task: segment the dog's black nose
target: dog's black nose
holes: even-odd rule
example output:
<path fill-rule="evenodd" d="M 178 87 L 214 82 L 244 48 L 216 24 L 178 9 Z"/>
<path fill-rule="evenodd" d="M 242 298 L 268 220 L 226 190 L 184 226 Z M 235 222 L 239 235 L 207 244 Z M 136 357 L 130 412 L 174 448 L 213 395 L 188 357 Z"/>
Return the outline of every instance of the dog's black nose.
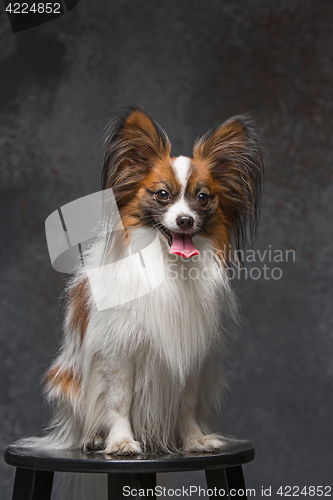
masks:
<path fill-rule="evenodd" d="M 190 229 L 194 224 L 194 219 L 192 216 L 186 215 L 179 215 L 176 220 L 177 225 L 183 230 Z"/>

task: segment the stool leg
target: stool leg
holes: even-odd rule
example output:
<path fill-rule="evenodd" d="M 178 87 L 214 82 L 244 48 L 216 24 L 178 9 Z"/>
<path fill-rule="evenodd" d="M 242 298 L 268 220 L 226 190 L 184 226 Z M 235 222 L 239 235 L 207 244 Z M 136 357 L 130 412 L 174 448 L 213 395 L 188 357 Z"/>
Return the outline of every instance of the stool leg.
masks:
<path fill-rule="evenodd" d="M 17 468 L 16 471 L 12 500 L 50 500 L 54 475 L 53 471 L 43 471 Z"/>
<path fill-rule="evenodd" d="M 207 488 L 213 490 L 213 497 L 224 498 L 229 499 L 229 492 L 226 473 L 226 469 L 221 469 L 207 470 L 205 471 L 207 486 Z M 224 496 L 222 492 L 219 496 L 219 490 L 223 490 L 226 494 Z M 218 492 L 215 492 L 215 487 Z"/>
<path fill-rule="evenodd" d="M 246 490 L 243 473 L 242 466 L 235 466 L 222 469 L 209 470 L 205 471 L 207 484 L 207 488 L 214 490 L 215 487 L 217 491 L 216 495 L 212 495 L 220 497 L 217 490 L 224 490 L 226 494 L 225 494 L 224 498 L 229 499 L 233 499 L 238 500 L 243 499 L 247 499 Z"/>
<path fill-rule="evenodd" d="M 137 490 L 144 489 L 145 491 L 143 498 L 155 500 L 156 474 L 154 473 L 126 474 L 127 473 L 120 474 L 108 473 L 108 500 L 124 500 L 132 497 L 127 493 L 133 489 Z M 152 491 L 147 492 L 148 489 Z"/>
<path fill-rule="evenodd" d="M 240 492 L 240 494 L 238 493 L 231 498 L 240 499 L 247 499 L 244 477 L 243 473 L 242 466 L 237 466 L 235 467 L 230 467 L 225 469 L 226 473 L 229 490 L 235 490 L 236 492 Z M 244 492 L 244 495 L 241 493 Z"/>
<path fill-rule="evenodd" d="M 141 473 L 136 475 L 139 488 L 140 489 L 144 489 L 146 493 L 145 497 L 149 499 L 153 499 L 154 500 L 156 497 L 155 493 L 156 481 L 156 473 Z M 149 492 L 146 490 L 150 490 Z"/>

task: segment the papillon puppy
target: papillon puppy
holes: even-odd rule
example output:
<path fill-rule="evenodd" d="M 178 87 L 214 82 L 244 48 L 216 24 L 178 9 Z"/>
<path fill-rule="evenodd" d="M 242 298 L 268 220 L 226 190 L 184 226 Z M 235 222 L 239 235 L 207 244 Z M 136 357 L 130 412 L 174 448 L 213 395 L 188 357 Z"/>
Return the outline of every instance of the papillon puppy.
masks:
<path fill-rule="evenodd" d="M 59 354 L 46 376 L 47 393 L 55 408 L 54 428 L 43 442 L 59 448 L 79 448 L 120 455 L 139 454 L 145 451 L 164 451 L 211 452 L 223 447 L 226 442 L 222 436 L 213 432 L 211 417 L 213 409 L 219 401 L 225 382 L 219 367 L 219 359 L 225 344 L 225 324 L 237 314 L 235 300 L 228 278 L 228 268 L 255 230 L 258 220 L 263 165 L 260 140 L 252 121 L 247 115 L 233 117 L 195 142 L 192 158 L 184 156 L 172 157 L 170 143 L 165 133 L 145 111 L 131 106 L 120 118 L 108 133 L 102 180 L 104 190 L 112 192 L 119 218 L 114 217 L 112 208 L 97 230 L 96 238 L 83 252 L 83 260 L 69 284 L 63 343 Z M 140 290 L 145 275 L 152 285 L 147 293 Z"/>

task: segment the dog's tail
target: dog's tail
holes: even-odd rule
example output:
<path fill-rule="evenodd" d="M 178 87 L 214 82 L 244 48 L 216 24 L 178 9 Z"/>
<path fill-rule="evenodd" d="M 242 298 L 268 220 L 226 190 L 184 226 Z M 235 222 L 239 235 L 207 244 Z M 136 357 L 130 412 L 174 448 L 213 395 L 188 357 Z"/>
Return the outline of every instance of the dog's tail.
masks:
<path fill-rule="evenodd" d="M 97 474 L 89 473 L 89 474 L 65 472 L 56 472 L 54 478 L 52 490 L 52 499 L 57 500 L 99 500 L 107 498 L 107 474 Z M 11 445 L 22 448 L 26 448 L 46 451 L 52 454 L 52 451 L 64 449 L 62 450 L 77 448 L 74 444 L 72 440 L 65 440 L 65 435 L 59 431 L 59 428 L 54 428 L 43 436 L 39 437 L 38 436 L 26 437 L 17 440 Z"/>
<path fill-rule="evenodd" d="M 43 436 L 38 436 L 24 437 L 17 440 L 13 443 L 12 442 L 13 446 L 27 448 L 36 448 L 45 450 L 49 450 L 53 449 L 57 450 L 62 449 L 67 449 L 70 447 L 61 441 L 55 432 L 51 432 Z"/>

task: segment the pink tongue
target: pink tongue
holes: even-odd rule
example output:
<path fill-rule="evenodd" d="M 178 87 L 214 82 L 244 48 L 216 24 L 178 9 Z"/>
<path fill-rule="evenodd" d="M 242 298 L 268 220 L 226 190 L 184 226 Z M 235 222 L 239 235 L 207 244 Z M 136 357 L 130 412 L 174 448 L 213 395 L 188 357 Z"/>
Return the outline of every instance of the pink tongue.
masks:
<path fill-rule="evenodd" d="M 173 243 L 169 251 L 170 254 L 174 254 L 182 256 L 188 258 L 195 255 L 201 255 L 197 249 L 194 245 L 192 241 L 192 237 L 189 235 L 183 235 L 174 233 L 173 236 Z"/>

